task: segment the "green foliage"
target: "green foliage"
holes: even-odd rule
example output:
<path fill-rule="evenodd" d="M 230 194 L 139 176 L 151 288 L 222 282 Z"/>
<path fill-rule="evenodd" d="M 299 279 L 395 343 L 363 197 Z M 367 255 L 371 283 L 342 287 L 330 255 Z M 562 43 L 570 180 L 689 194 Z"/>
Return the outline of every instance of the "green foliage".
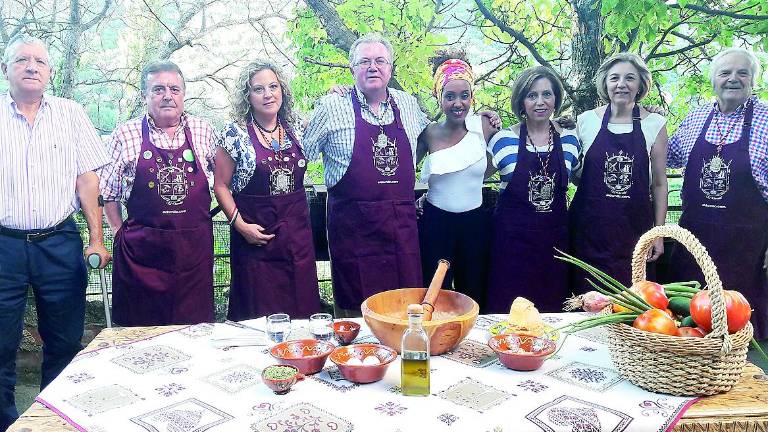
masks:
<path fill-rule="evenodd" d="M 437 48 L 448 40 L 444 35 L 428 31 L 428 25 L 434 14 L 434 5 L 428 0 L 349 0 L 340 4 L 336 9 L 346 26 L 359 35 L 374 31 L 384 34 L 393 45 L 395 53 L 395 66 L 394 75 L 405 91 L 416 95 L 432 110 L 436 111 L 436 103 L 431 101 L 430 92 L 432 77 L 427 61 Z M 336 48 L 328 41 L 326 31 L 309 8 L 297 9 L 296 18 L 289 24 L 288 35 L 296 49 L 296 76 L 292 82 L 292 90 L 296 96 L 298 108 L 305 111 L 311 110 L 313 101 L 325 94 L 333 84 L 352 84 L 353 80 L 348 65 L 348 54 Z M 332 67 L 317 64 L 317 62 L 337 65 Z"/>

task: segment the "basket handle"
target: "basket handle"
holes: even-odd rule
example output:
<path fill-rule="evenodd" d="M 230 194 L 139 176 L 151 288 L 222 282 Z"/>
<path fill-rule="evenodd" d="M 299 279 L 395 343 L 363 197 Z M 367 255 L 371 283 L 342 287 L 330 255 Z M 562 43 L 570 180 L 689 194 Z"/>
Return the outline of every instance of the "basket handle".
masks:
<path fill-rule="evenodd" d="M 665 225 L 655 227 L 642 235 L 634 249 L 632 259 L 632 280 L 633 284 L 646 278 L 646 257 L 654 241 L 659 238 L 670 237 L 676 240 L 692 254 L 696 262 L 702 270 L 709 295 L 711 304 L 712 330 L 706 337 L 710 338 L 723 337 L 722 353 L 727 353 L 731 351 L 732 345 L 727 326 L 727 318 L 722 283 L 717 273 L 717 269 L 706 249 L 694 235 L 686 229 L 675 225 Z"/>

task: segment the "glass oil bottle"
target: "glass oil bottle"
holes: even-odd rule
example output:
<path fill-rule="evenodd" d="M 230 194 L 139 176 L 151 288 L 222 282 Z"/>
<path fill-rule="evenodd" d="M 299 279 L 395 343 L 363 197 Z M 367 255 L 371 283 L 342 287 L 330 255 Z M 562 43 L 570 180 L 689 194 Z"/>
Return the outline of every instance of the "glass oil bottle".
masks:
<path fill-rule="evenodd" d="M 429 339 L 422 325 L 423 307 L 417 304 L 412 304 L 408 306 L 409 327 L 403 335 L 401 349 L 401 391 L 404 396 L 428 396 L 430 392 Z"/>

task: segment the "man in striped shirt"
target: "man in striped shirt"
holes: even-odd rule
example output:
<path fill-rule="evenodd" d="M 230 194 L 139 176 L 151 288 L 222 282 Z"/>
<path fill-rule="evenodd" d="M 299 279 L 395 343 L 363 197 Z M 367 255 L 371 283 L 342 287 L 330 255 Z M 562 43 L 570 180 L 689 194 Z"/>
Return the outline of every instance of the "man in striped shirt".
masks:
<path fill-rule="evenodd" d="M 189 324 L 213 321 L 213 244 L 212 223 L 209 214 L 211 199 L 209 184 L 212 174 L 215 137 L 211 126 L 205 121 L 184 112 L 185 84 L 183 74 L 177 65 L 167 60 L 148 64 L 141 72 L 141 91 L 147 106 L 147 113 L 118 126 L 114 131 L 108 145 L 113 158 L 102 174 L 101 188 L 106 204 L 106 216 L 115 236 L 113 249 L 114 259 L 112 278 L 114 321 L 124 326 Z M 122 203 L 126 205 L 128 219 L 124 220 L 121 212 Z"/>
<path fill-rule="evenodd" d="M 102 242 L 102 213 L 98 197 L 98 177 L 94 171 L 107 162 L 106 152 L 83 108 L 73 101 L 43 94 L 52 72 L 46 47 L 41 40 L 22 34 L 11 40 L 6 47 L 1 64 L 3 74 L 9 83 L 9 91 L 0 95 L 0 240 L 0 368 L 0 430 L 5 430 L 18 416 L 14 398 L 16 353 L 20 344 L 28 287 L 32 287 L 38 312 L 38 329 L 43 342 L 43 356 L 41 389 L 53 380 L 82 347 L 87 276 L 83 254 L 83 243 L 71 215 L 82 206 L 89 230 L 89 242 L 85 255 L 98 254 L 102 268 L 111 259 Z"/>

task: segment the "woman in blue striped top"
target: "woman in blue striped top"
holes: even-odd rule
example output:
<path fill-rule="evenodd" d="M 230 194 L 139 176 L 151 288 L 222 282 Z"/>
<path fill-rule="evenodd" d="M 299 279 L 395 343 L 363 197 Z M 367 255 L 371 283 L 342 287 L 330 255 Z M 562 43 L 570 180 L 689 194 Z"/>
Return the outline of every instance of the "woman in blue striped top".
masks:
<path fill-rule="evenodd" d="M 522 72 L 512 86 L 512 111 L 521 122 L 497 133 L 490 142 L 488 149 L 492 156 L 493 165 L 499 170 L 501 177 L 501 191 L 493 217 L 488 292 L 486 303 L 488 313 L 506 312 L 515 297 L 523 296 L 534 302 L 540 310 L 550 312 L 559 311 L 568 293 L 568 270 L 562 262 L 554 259 L 554 248 L 565 250 L 568 245 L 568 223 L 566 197 L 570 174 L 577 163 L 581 145 L 574 130 L 564 129 L 550 119 L 562 106 L 563 86 L 555 74 L 547 67 L 533 67 Z"/>

